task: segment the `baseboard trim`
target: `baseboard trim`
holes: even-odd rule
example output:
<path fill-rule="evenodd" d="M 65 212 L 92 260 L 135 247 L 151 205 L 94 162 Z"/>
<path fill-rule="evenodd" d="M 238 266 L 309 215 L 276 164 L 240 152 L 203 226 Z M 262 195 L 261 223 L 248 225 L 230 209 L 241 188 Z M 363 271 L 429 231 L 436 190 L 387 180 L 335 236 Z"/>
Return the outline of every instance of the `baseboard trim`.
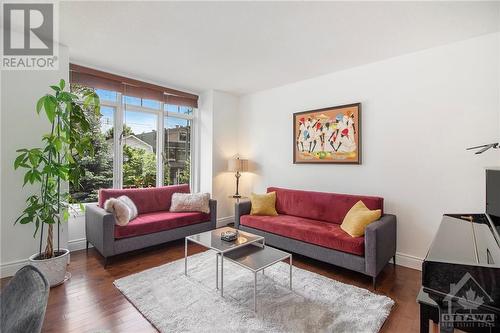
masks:
<path fill-rule="evenodd" d="M 23 267 L 29 264 L 30 264 L 28 259 L 22 259 L 1 264 L 0 267 L 0 278 L 2 278 L 14 276 L 17 271 Z M 71 258 L 71 252 L 68 256 L 68 265 L 69 265 Z"/>
<path fill-rule="evenodd" d="M 234 216 L 227 216 L 229 217 L 225 217 L 217 219 L 217 224 L 216 222 L 217 228 L 226 226 L 230 223 L 234 223 Z"/>
<path fill-rule="evenodd" d="M 8 277 L 12 276 L 21 268 L 28 264 L 28 260 L 26 259 L 21 259 L 23 260 L 18 260 L 5 263 L 0 266 L 0 278 Z"/>
<path fill-rule="evenodd" d="M 80 238 L 82 239 L 77 239 L 68 241 L 68 248 L 70 251 L 71 252 L 84 249 L 86 248 L 86 238 Z M 91 243 L 90 245 L 89 243 L 89 247 L 92 247 Z"/>
<path fill-rule="evenodd" d="M 399 252 L 397 252 L 396 255 L 396 264 L 405 267 L 415 269 L 420 271 L 422 270 L 422 266 L 423 258 L 421 258 L 407 254 Z"/>

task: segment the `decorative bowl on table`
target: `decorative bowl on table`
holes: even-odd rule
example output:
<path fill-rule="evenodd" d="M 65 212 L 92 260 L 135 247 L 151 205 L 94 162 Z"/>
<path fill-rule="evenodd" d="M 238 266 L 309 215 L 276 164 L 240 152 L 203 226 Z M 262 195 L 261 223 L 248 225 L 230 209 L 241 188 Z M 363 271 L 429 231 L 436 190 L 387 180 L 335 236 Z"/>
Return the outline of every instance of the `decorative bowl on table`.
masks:
<path fill-rule="evenodd" d="M 235 241 L 238 237 L 238 231 L 234 230 L 236 231 L 226 231 L 221 233 L 221 239 L 225 241 L 230 242 Z"/>

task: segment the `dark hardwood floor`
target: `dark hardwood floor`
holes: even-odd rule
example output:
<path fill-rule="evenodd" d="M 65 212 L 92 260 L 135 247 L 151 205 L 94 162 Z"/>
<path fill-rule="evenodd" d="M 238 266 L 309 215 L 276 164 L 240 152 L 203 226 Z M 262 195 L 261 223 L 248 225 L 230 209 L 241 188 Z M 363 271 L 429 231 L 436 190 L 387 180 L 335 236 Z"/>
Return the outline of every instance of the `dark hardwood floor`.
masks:
<path fill-rule="evenodd" d="M 178 241 L 131 254 L 126 254 L 113 259 L 106 269 L 104 270 L 102 257 L 93 249 L 79 251 L 71 253 L 71 263 L 69 267 L 72 278 L 64 284 L 51 289 L 44 325 L 43 332 L 135 332 L 156 332 L 156 330 L 113 285 L 113 281 L 119 278 L 182 258 L 184 254 L 184 241 Z M 415 270 L 389 264 L 380 275 L 376 292 L 391 297 L 396 303 L 381 332 L 419 332 L 419 310 L 415 300 L 420 287 L 421 273 Z M 320 274 L 342 282 L 371 290 L 371 278 L 354 272 L 294 254 L 294 266 Z M 189 254 L 201 252 L 206 249 L 191 244 Z M 8 279 L 3 279 L 0 284 L 5 284 Z"/>

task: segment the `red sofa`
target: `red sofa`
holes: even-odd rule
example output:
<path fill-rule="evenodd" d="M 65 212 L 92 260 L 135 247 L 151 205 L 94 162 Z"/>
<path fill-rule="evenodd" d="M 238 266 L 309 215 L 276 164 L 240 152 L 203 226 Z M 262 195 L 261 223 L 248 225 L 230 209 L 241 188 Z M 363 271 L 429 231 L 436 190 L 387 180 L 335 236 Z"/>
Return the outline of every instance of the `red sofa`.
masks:
<path fill-rule="evenodd" d="M 118 254 L 182 238 L 189 235 L 213 229 L 216 227 L 216 200 L 210 200 L 210 214 L 195 212 L 170 212 L 171 198 L 173 193 L 190 193 L 189 185 L 175 185 L 153 188 L 127 189 L 103 189 L 99 191 L 99 198 L 98 205 L 88 205 L 86 211 L 86 226 L 87 248 L 90 242 L 106 259 Z M 103 209 L 105 201 L 110 198 L 115 198 L 125 194 L 133 201 L 137 208 L 139 215 L 125 226 L 119 226 L 115 224 L 114 216 Z"/>
<path fill-rule="evenodd" d="M 279 216 L 259 216 L 249 215 L 251 207 L 251 202 L 241 202 L 236 204 L 236 226 L 241 229 L 264 236 L 267 244 L 282 248 L 289 251 L 302 254 L 324 261 L 361 272 L 372 277 L 374 285 L 378 274 L 389 260 L 395 256 L 396 246 L 396 216 L 383 213 L 383 198 L 377 197 L 305 191 L 270 187 L 267 192 L 276 192 L 276 209 Z M 368 226 L 364 237 L 352 237 L 342 230 L 340 226 L 346 214 L 359 199 L 370 209 L 382 209 L 382 217 Z"/>

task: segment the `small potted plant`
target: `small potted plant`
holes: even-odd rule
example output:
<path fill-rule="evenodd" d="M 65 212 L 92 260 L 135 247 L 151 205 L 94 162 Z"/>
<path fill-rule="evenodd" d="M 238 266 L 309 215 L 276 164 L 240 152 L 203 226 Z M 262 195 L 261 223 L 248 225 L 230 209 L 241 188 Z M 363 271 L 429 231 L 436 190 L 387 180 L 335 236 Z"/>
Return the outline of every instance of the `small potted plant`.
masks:
<path fill-rule="evenodd" d="M 47 94 L 39 99 L 36 106 L 36 111 L 39 115 L 43 109 L 50 126 L 50 132 L 42 136 L 42 146 L 29 149 L 25 148 L 17 150 L 18 155 L 14 162 L 14 169 L 25 169 L 23 188 L 27 183 L 39 187 L 39 192 L 28 196 L 26 200 L 26 207 L 14 223 L 26 224 L 33 223 L 35 229 L 33 237 L 40 231 L 39 251 L 29 258 L 30 264 L 38 268 L 47 278 L 51 286 L 59 285 L 65 281 L 69 250 L 60 248 L 60 224 L 68 220 L 72 203 L 67 187 L 68 182 L 77 187 L 80 179 L 84 172 L 77 162 L 80 157 L 94 153 L 89 130 L 90 125 L 85 116 L 84 109 L 91 110 L 99 115 L 99 99 L 93 90 L 88 90 L 79 96 L 64 90 L 66 81 L 60 80 L 59 84 L 51 86 L 53 93 Z M 54 246 L 54 226 L 57 226 L 57 247 Z M 46 235 L 45 249 L 42 251 L 44 235 Z"/>

